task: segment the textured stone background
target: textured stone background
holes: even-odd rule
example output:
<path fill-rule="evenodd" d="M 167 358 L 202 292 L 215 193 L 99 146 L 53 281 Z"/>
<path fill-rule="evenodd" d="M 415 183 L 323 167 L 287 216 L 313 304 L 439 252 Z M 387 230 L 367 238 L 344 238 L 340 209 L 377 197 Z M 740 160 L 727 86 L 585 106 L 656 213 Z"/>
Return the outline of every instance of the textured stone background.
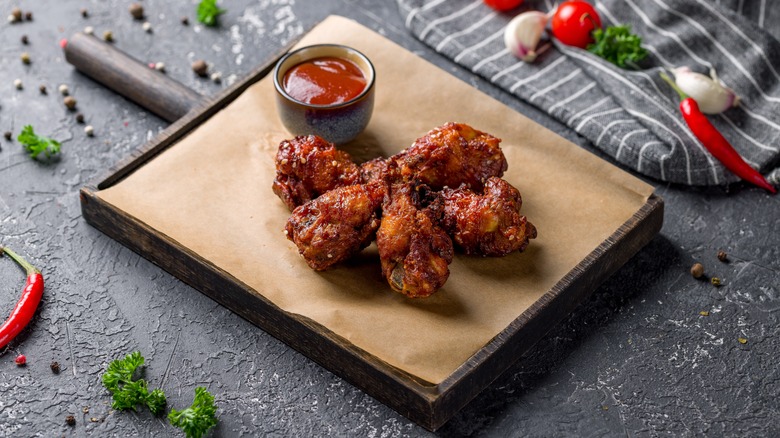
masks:
<path fill-rule="evenodd" d="M 64 61 L 57 41 L 89 25 L 98 33 L 112 29 L 118 47 L 146 62 L 164 61 L 169 75 L 202 93 L 211 94 L 226 86 L 329 14 L 341 14 L 361 22 L 585 148 L 587 143 L 549 118 L 447 62 L 407 34 L 392 0 L 223 0 L 228 11 L 217 30 L 195 24 L 195 1 L 142 0 L 154 31 L 148 35 L 126 10 L 130 1 L 67 0 L 1 0 L 0 12 L 7 15 L 14 4 L 34 13 L 33 22 L 0 25 L 0 131 L 19 132 L 25 123 L 64 142 L 61 159 L 45 165 L 28 159 L 17 142 L 0 141 L 0 243 L 11 246 L 43 269 L 47 279 L 45 297 L 32 325 L 0 357 L 0 436 L 148 436 L 174 433 L 174 428 L 147 413 L 115 413 L 98 378 L 109 361 L 137 348 L 147 357 L 149 385 L 165 389 L 172 406 L 181 408 L 191 403 L 194 386 L 205 385 L 216 397 L 220 422 L 211 436 L 426 436 L 430 434 L 86 224 L 80 214 L 78 189 L 159 132 L 167 124 L 81 75 Z M 780 199 L 753 188 L 695 190 L 651 182 L 666 201 L 665 225 L 659 236 L 439 432 L 444 436 L 614 436 L 722 436 L 777 436 L 780 432 L 780 373 L 777 363 L 780 298 Z M 0 315 L 7 316 L 17 299 L 24 276 L 12 262 L 0 259 Z M 97 136 L 89 139 L 62 104 L 56 86 L 66 82 Z M 222 85 L 195 77 L 188 66 L 196 58 L 206 59 L 225 77 Z M 718 289 L 687 274 L 694 260 L 704 262 L 708 273 L 722 278 L 725 284 Z M 30 365 L 20 369 L 12 363 L 17 353 L 26 353 Z M 732 262 L 723 264 L 714 257 L 719 248 L 728 251 Z M 18 57 L 25 50 L 31 53 L 32 65 L 24 67 Z M 48 367 L 54 359 L 64 367 L 57 376 Z M 74 429 L 64 425 L 68 413 L 77 416 Z M 22 78 L 26 89 L 17 92 L 11 82 Z M 78 11 L 87 7 L 91 17 L 83 20 Z M 191 26 L 181 26 L 179 19 L 188 14 Z M 19 37 L 29 35 L 30 45 L 23 48 Z M 48 86 L 48 96 L 38 93 L 40 83 Z"/>

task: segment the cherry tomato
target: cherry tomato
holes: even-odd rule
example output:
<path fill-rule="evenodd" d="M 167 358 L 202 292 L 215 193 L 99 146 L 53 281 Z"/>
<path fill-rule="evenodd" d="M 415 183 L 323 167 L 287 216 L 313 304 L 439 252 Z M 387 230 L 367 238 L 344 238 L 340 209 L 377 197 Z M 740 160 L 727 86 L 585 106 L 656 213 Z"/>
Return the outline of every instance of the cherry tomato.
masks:
<path fill-rule="evenodd" d="M 508 11 L 517 7 L 523 3 L 523 0 L 483 0 L 485 4 L 499 11 Z"/>
<path fill-rule="evenodd" d="M 559 5 L 554 15 L 553 15 L 551 24 L 553 36 L 563 43 L 567 45 L 583 48 L 594 41 L 591 35 L 592 31 L 601 27 L 600 17 L 592 5 L 584 1 L 565 1 Z"/>

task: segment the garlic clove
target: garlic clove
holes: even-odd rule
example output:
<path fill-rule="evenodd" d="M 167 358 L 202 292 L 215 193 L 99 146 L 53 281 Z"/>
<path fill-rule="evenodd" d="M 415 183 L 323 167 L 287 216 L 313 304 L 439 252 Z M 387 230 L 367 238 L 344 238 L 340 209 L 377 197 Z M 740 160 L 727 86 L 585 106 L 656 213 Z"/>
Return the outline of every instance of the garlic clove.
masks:
<path fill-rule="evenodd" d="M 513 18 L 506 26 L 504 34 L 504 42 L 507 49 L 515 56 L 525 62 L 533 62 L 539 53 L 537 47 L 549 19 L 548 15 L 539 11 L 527 11 Z"/>
<path fill-rule="evenodd" d="M 732 90 L 726 86 L 724 82 L 720 80 L 714 68 L 710 68 L 710 75 L 713 80 L 714 81 L 732 93 L 734 97 L 733 101 L 730 107 L 737 107 L 740 101 L 740 97 Z"/>
<path fill-rule="evenodd" d="M 727 87 L 723 83 L 718 77 L 713 68 L 710 72 L 710 77 L 693 71 L 687 67 L 680 67 L 672 70 L 675 77 L 675 82 L 681 90 L 696 101 L 701 111 L 706 114 L 718 114 L 738 105 L 739 98 L 734 91 Z"/>

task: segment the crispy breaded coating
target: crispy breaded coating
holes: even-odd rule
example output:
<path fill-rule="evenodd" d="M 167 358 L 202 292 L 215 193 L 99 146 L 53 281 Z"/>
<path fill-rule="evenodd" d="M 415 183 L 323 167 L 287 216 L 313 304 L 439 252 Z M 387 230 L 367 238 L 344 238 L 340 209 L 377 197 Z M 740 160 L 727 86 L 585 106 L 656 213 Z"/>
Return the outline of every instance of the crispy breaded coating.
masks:
<path fill-rule="evenodd" d="M 383 274 L 392 288 L 410 297 L 427 297 L 443 286 L 449 275 L 449 265 L 453 257 L 453 247 L 452 240 L 438 224 L 441 214 L 441 200 L 437 198 L 431 204 L 427 198 L 427 188 L 410 183 L 399 183 L 392 187 L 383 204 L 382 220 L 376 238 Z"/>
<path fill-rule="evenodd" d="M 374 181 L 367 184 L 360 184 L 334 189 L 307 203 L 296 208 L 286 224 L 285 233 L 289 239 L 295 243 L 300 253 L 312 269 L 320 271 L 349 258 L 370 244 L 380 223 L 378 213 L 386 193 L 386 184 L 382 181 Z"/>
<path fill-rule="evenodd" d="M 313 135 L 296 137 L 291 140 L 285 140 L 280 144 L 276 157 L 276 177 L 272 185 L 273 190 L 291 210 L 333 189 L 360 183 L 360 173 L 357 165 L 353 163 L 349 154 L 336 148 L 333 144 Z"/>
<path fill-rule="evenodd" d="M 384 180 L 390 183 L 395 182 L 398 178 L 396 165 L 392 158 L 386 158 L 378 157 L 361 164 L 359 167 L 361 179 L 364 183 L 374 180 Z"/>
<path fill-rule="evenodd" d="M 537 237 L 536 228 L 519 212 L 522 205 L 521 195 L 517 189 L 501 178 L 491 177 L 485 182 L 483 194 L 479 194 L 467 188 L 445 189 L 441 192 L 444 208 L 442 224 L 459 248 L 466 254 L 493 256 L 503 256 L 515 251 L 522 251 L 529 245 L 529 240 Z"/>
<path fill-rule="evenodd" d="M 476 130 L 466 124 L 448 123 L 430 131 L 424 136 L 418 139 L 406 150 L 390 158 L 397 164 L 399 177 L 406 181 L 417 180 L 428 185 L 434 190 L 439 190 L 446 186 L 454 188 L 463 184 L 472 189 L 481 191 L 484 181 L 493 176 L 502 176 L 508 165 L 505 157 L 499 146 L 501 140 L 489 134 Z"/>

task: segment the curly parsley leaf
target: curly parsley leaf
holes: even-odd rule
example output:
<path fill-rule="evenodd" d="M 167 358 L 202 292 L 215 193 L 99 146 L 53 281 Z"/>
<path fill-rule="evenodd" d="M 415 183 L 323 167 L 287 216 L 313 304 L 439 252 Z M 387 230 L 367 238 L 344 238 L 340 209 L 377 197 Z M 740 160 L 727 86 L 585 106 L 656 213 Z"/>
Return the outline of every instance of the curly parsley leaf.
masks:
<path fill-rule="evenodd" d="M 164 412 L 167 405 L 167 401 L 164 392 L 158 388 L 149 393 L 146 399 L 146 404 L 149 409 L 153 415 L 158 415 Z"/>
<path fill-rule="evenodd" d="M 216 3 L 216 0 L 201 0 L 197 9 L 197 20 L 207 26 L 212 27 L 217 25 L 218 16 L 226 12 L 226 10 L 219 8 Z"/>
<path fill-rule="evenodd" d="M 135 351 L 125 356 L 125 359 L 118 359 L 111 362 L 102 377 L 102 381 L 104 385 L 109 391 L 113 393 L 121 389 L 119 386 L 120 384 L 124 385 L 131 382 L 136 369 L 144 364 L 145 360 L 139 351 Z"/>
<path fill-rule="evenodd" d="M 102 377 L 103 384 L 113 395 L 112 408 L 119 410 L 131 409 L 136 410 L 136 405 L 147 405 L 155 416 L 164 411 L 166 404 L 165 395 L 160 389 L 156 389 L 149 393 L 147 383 L 144 379 L 132 380 L 137 370 L 144 364 L 145 360 L 140 352 L 136 351 L 129 354 L 122 359 L 118 359 L 111 362 Z"/>
<path fill-rule="evenodd" d="M 119 390 L 118 390 L 113 393 L 113 399 L 112 408 L 118 410 L 124 410 L 131 409 L 135 411 L 137 405 L 145 403 L 148 396 L 148 390 L 146 381 L 142 379 L 124 384 Z"/>
<path fill-rule="evenodd" d="M 641 47 L 641 39 L 639 36 L 632 34 L 629 26 L 610 26 L 605 29 L 595 29 L 592 34 L 595 42 L 587 46 L 587 50 L 595 54 L 620 67 L 624 67 L 629 63 L 636 63 L 647 57 L 647 51 Z"/>
<path fill-rule="evenodd" d="M 42 152 L 48 158 L 60 152 L 61 144 L 57 141 L 47 137 L 36 135 L 32 126 L 27 124 L 23 128 L 17 139 L 29 154 L 31 158 L 36 159 Z"/>
<path fill-rule="evenodd" d="M 214 404 L 214 397 L 203 387 L 197 387 L 195 390 L 195 397 L 192 406 L 181 411 L 172 409 L 168 416 L 169 422 L 173 425 L 182 429 L 188 438 L 200 438 L 211 428 L 217 424 L 216 411 L 216 407 Z"/>

